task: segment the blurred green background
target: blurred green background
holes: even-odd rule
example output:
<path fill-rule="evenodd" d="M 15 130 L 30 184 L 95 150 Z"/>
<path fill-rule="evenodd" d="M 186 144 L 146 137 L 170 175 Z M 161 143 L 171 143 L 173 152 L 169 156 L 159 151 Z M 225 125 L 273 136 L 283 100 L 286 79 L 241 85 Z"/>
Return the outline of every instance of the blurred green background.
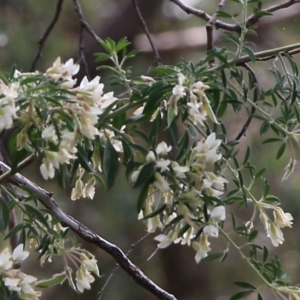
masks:
<path fill-rule="evenodd" d="M 225 300 L 239 290 L 232 282 L 244 280 L 258 286 L 262 283 L 240 258 L 234 249 L 230 249 L 227 259 L 223 262 L 215 261 L 196 265 L 194 258 L 194 250 L 185 246 L 173 245 L 166 249 L 158 251 L 150 261 L 147 260 L 157 248 L 154 240 L 155 232 L 134 248 L 129 258 L 158 284 L 181 300 L 197 299 L 202 300 Z M 121 170 L 114 188 L 108 192 L 98 189 L 94 200 L 80 200 L 73 202 L 69 199 L 71 188 L 64 190 L 59 189 L 55 181 L 43 181 L 39 172 L 39 163 L 24 171 L 24 175 L 54 194 L 55 198 L 64 210 L 105 238 L 119 246 L 125 252 L 146 233 L 144 224 L 137 220 L 136 204 L 137 190 L 133 190 L 126 182 Z M 292 213 L 295 219 L 293 229 L 284 229 L 285 243 L 278 248 L 273 248 L 265 234 L 259 235 L 256 242 L 262 245 L 269 245 L 270 249 L 278 254 L 288 275 L 297 284 L 300 280 L 300 230 L 299 167 L 287 182 L 280 182 L 289 158 L 288 151 L 278 163 L 275 159 L 276 149 L 269 144 L 261 146 L 261 142 L 264 137 L 259 136 L 259 122 L 253 122 L 246 136 L 241 139 L 239 154 L 242 158 L 247 145 L 253 147 L 251 162 L 260 168 L 267 167 L 266 176 L 271 186 L 271 192 L 281 199 L 283 209 Z M 55 1 L 13 0 L 0 0 L 0 72 L 6 72 L 15 64 L 19 70 L 29 71 L 38 47 L 38 41 L 53 18 L 56 5 Z M 173 64 L 183 59 L 196 62 L 205 56 L 206 35 L 205 30 L 206 22 L 194 16 L 189 16 L 168 0 L 137 0 L 143 15 L 165 64 Z M 140 49 L 141 53 L 132 61 L 134 74 L 145 74 L 154 59 L 144 34 L 132 2 L 127 0 L 90 0 L 81 2 L 85 18 L 101 39 L 109 37 L 116 41 L 125 36 L 132 42 L 132 47 Z M 45 71 L 59 55 L 64 61 L 71 57 L 78 61 L 80 27 L 73 1 L 64 1 L 60 17 L 43 48 L 42 56 L 37 65 L 37 70 Z M 273 17 L 266 17 L 257 24 L 257 36 L 250 39 L 257 45 L 252 49 L 258 51 L 300 42 L 300 2 L 290 8 L 276 12 Z M 95 299 L 115 265 L 114 260 L 102 251 L 81 241 L 85 248 L 96 254 L 102 276 L 92 286 L 92 290 L 80 295 L 71 290 L 66 283 L 60 286 L 43 291 L 42 299 Z M 150 299 L 156 299 L 141 288 L 122 270 L 118 270 L 106 288 L 102 299 Z M 61 271 L 61 261 L 57 260 L 41 268 L 33 256 L 24 267 L 27 272 L 41 278 Z M 92 76 L 99 74 L 106 83 L 107 74 L 97 72 L 93 53 L 102 51 L 100 47 L 85 31 L 84 40 L 86 56 Z M 272 61 L 253 64 L 261 88 L 268 87 L 274 83 L 268 71 Z M 226 116 L 224 121 L 227 126 L 229 137 L 233 138 L 239 131 L 247 116 L 242 112 L 237 115 Z M 188 0 L 188 4 L 213 14 L 220 1 Z M 234 47 L 224 40 L 223 30 L 215 31 L 216 45 L 234 51 Z M 226 209 L 237 212 L 237 221 L 240 225 L 247 221 L 251 212 L 233 207 Z M 213 251 L 223 251 L 228 246 L 222 237 L 217 240 L 210 240 Z M 242 7 L 237 3 L 229 0 L 226 11 L 240 13 Z M 275 299 L 273 295 L 265 291 L 264 299 Z M 275 3 L 271 1 L 262 1 L 264 6 Z M 230 231 L 231 225 L 228 217 L 226 228 Z M 300 55 L 296 55 L 295 59 L 299 63 Z M 257 299 L 250 295 L 247 299 Z M 106 91 L 112 88 L 107 84 Z M 79 79 L 85 74 L 80 72 Z M 258 218 L 255 223 L 260 226 Z"/>

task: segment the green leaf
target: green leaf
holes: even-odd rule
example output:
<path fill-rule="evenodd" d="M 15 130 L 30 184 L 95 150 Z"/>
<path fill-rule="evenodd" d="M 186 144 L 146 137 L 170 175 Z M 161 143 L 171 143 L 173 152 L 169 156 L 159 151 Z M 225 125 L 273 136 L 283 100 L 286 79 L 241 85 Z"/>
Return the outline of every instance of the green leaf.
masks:
<path fill-rule="evenodd" d="M 263 251 L 263 263 L 265 263 L 267 261 L 268 257 L 268 251 L 267 247 L 264 246 Z"/>
<path fill-rule="evenodd" d="M 61 283 L 66 279 L 66 275 L 65 271 L 61 273 L 53 275 L 53 277 L 49 279 L 41 280 L 36 283 L 36 286 L 40 288 L 45 288 L 56 285 Z"/>
<path fill-rule="evenodd" d="M 281 141 L 283 140 L 280 138 L 270 138 L 265 140 L 264 139 L 263 144 L 271 143 Z"/>
<path fill-rule="evenodd" d="M 230 298 L 230 300 L 234 300 L 241 299 L 247 296 L 252 293 L 253 293 L 253 290 L 245 290 L 247 291 L 242 291 L 237 293 Z"/>
<path fill-rule="evenodd" d="M 108 54 L 104 53 L 98 53 L 94 54 L 96 55 L 96 60 L 94 61 L 99 62 L 107 60 L 110 60 L 111 58 L 112 57 Z"/>
<path fill-rule="evenodd" d="M 106 186 L 104 181 L 99 175 L 95 174 L 93 174 L 93 176 L 97 183 L 103 188 L 107 187 Z"/>
<path fill-rule="evenodd" d="M 89 173 L 94 173 L 94 171 L 89 162 L 86 151 L 82 145 L 78 144 L 76 147 L 78 151 L 77 150 L 77 154 L 78 160 L 81 166 Z"/>
<path fill-rule="evenodd" d="M 256 59 L 255 56 L 254 52 L 249 47 L 243 46 L 242 50 L 248 55 L 251 61 L 251 62 L 255 62 Z"/>
<path fill-rule="evenodd" d="M 146 164 L 142 167 L 142 168 L 135 183 L 134 182 L 133 188 L 135 188 L 143 184 L 147 183 L 152 176 L 153 176 L 155 169 L 155 164 L 154 162 L 150 162 Z"/>
<path fill-rule="evenodd" d="M 163 204 L 162 206 L 157 209 L 153 211 L 149 214 L 145 216 L 144 216 L 143 220 L 154 217 L 155 216 L 162 212 L 166 207 L 166 204 Z"/>
<path fill-rule="evenodd" d="M 107 188 L 109 189 L 113 186 L 118 170 L 119 163 L 118 158 L 118 154 L 116 150 L 114 148 L 109 139 L 107 139 L 107 141 L 104 152 L 103 159 L 103 172 L 107 177 Z"/>
<path fill-rule="evenodd" d="M 239 282 L 234 282 L 234 284 L 242 288 L 256 290 L 256 287 L 246 282 L 242 282 L 238 281 Z"/>
<path fill-rule="evenodd" d="M 145 200 L 146 201 L 148 194 L 148 192 L 150 184 L 145 184 L 141 190 L 141 191 L 138 198 L 137 203 L 137 209 L 138 213 L 141 211 L 144 205 Z"/>
<path fill-rule="evenodd" d="M 49 229 L 49 225 L 47 221 L 41 212 L 37 209 L 30 205 L 26 204 L 24 204 L 24 207 L 26 211 L 29 215 L 35 219 L 36 219 L 44 225 L 45 225 L 45 227 Z"/>
<path fill-rule="evenodd" d="M 286 146 L 286 145 L 285 141 L 279 148 L 277 152 L 276 157 L 277 160 L 284 154 Z"/>
<path fill-rule="evenodd" d="M 19 224 L 11 230 L 5 237 L 4 239 L 10 238 L 11 237 L 15 235 L 16 235 L 17 232 L 23 229 L 23 224 Z"/>
<path fill-rule="evenodd" d="M 210 261 L 223 257 L 224 254 L 222 253 L 215 253 L 208 255 L 208 256 L 201 260 L 201 262 L 206 262 Z"/>
<path fill-rule="evenodd" d="M 244 157 L 243 165 L 244 165 L 248 162 L 250 154 L 250 147 L 248 146 L 246 151 L 245 158 Z"/>
<path fill-rule="evenodd" d="M 8 208 L 3 198 L 0 198 L 0 231 L 3 232 L 4 232 L 8 225 L 9 219 L 9 213 Z"/>
<path fill-rule="evenodd" d="M 232 15 L 224 11 L 217 11 L 216 13 L 218 17 L 223 18 L 225 18 L 232 19 Z"/>

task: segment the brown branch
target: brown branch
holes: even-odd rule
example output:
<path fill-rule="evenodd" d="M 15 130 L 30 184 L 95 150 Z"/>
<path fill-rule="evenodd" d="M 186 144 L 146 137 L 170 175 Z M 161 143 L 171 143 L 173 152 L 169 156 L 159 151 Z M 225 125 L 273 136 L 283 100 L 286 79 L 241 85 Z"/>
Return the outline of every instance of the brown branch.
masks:
<path fill-rule="evenodd" d="M 146 35 L 151 46 L 152 50 L 154 54 L 154 61 L 156 66 L 160 63 L 162 62 L 161 58 L 157 49 L 152 39 L 151 35 L 149 31 L 146 23 L 142 15 L 136 0 L 132 0 L 134 6 L 138 16 L 144 29 Z"/>
<path fill-rule="evenodd" d="M 91 27 L 86 21 L 83 15 L 82 9 L 80 4 L 78 0 L 73 0 L 75 7 L 75 11 L 77 12 L 79 19 L 79 20 L 81 24 L 90 35 L 97 41 L 100 39 L 93 29 Z"/>
<path fill-rule="evenodd" d="M 119 268 L 119 264 L 117 264 L 110 274 L 108 278 L 104 284 L 101 290 L 98 294 L 98 299 L 96 300 L 101 300 L 103 295 L 104 295 L 104 292 L 110 281 Z M 131 252 L 132 252 L 135 247 L 148 237 L 151 233 L 147 233 L 138 240 L 138 241 L 131 245 L 131 248 L 127 251 L 126 256 L 128 257 Z"/>
<path fill-rule="evenodd" d="M 10 182 L 21 188 L 24 187 L 31 190 L 34 194 L 38 196 L 38 200 L 48 209 L 61 221 L 63 225 L 68 227 L 87 242 L 96 245 L 115 259 L 116 261 L 125 272 L 134 279 L 136 283 L 160 299 L 171 300 L 176 300 L 176 298 L 158 286 L 151 280 L 136 266 L 129 260 L 120 248 L 104 239 L 71 216 L 70 216 L 63 212 L 52 197 L 52 194 L 43 189 L 25 177 L 18 173 L 10 177 Z M 4 172 L 8 172 L 10 169 L 7 165 L 0 161 L 0 166 Z"/>
<path fill-rule="evenodd" d="M 91 77 L 89 73 L 88 65 L 86 59 L 84 49 L 84 40 L 83 36 L 84 32 L 84 27 L 81 22 L 80 27 L 79 44 L 79 63 L 83 65 L 84 69 L 85 69 L 86 75 L 89 81 L 91 78 Z"/>
<path fill-rule="evenodd" d="M 34 71 L 38 60 L 41 56 L 42 49 L 47 39 L 58 20 L 60 13 L 61 13 L 63 0 L 58 0 L 57 2 L 55 15 L 54 16 L 51 22 L 43 35 L 38 42 L 39 46 L 39 47 L 35 56 L 32 64 L 30 69 L 30 73 Z"/>
<path fill-rule="evenodd" d="M 198 9 L 196 9 L 188 5 L 181 0 L 169 0 L 174 3 L 184 11 L 188 14 L 191 14 L 197 16 L 206 21 L 209 22 L 212 17 L 213 16 L 211 16 L 203 11 Z M 232 31 L 240 32 L 241 29 L 239 25 L 237 25 L 221 22 L 223 21 L 216 20 L 215 24 L 216 28 L 220 28 L 225 30 Z"/>
<path fill-rule="evenodd" d="M 207 54 L 214 48 L 213 41 L 213 28 L 217 20 L 217 12 L 223 10 L 225 5 L 226 5 L 227 0 L 221 0 L 221 2 L 219 3 L 217 11 L 215 12 L 208 22 L 206 26 L 207 40 Z M 209 61 L 209 64 L 212 68 L 215 64 L 215 60 L 213 57 L 213 59 Z"/>
<path fill-rule="evenodd" d="M 260 11 L 270 13 L 277 11 L 281 9 L 287 8 L 297 3 L 300 3 L 300 1 L 294 0 L 290 0 L 283 2 L 269 7 Z M 249 27 L 253 25 L 258 22 L 261 18 L 262 17 L 254 14 L 253 14 L 249 16 L 246 22 L 246 26 Z"/>

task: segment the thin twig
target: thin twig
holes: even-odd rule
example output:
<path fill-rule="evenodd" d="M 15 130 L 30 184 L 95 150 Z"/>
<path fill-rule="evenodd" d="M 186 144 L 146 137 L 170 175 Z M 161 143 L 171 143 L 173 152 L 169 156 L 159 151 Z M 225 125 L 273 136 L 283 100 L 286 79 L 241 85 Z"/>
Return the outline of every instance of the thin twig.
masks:
<path fill-rule="evenodd" d="M 103 286 L 101 290 L 98 294 L 98 300 L 101 300 L 105 290 L 112 278 L 119 268 L 120 267 L 119 264 L 117 264 L 110 274 L 108 278 Z M 126 254 L 127 258 L 131 252 L 132 252 L 135 247 L 148 237 L 151 233 L 148 233 L 138 240 L 138 241 L 131 245 L 131 247 Z"/>
<path fill-rule="evenodd" d="M 75 6 L 75 10 L 77 13 L 79 17 L 79 20 L 81 24 L 90 35 L 94 38 L 96 42 L 100 39 L 99 37 L 91 27 L 86 21 L 83 15 L 82 9 L 80 4 L 78 0 L 73 0 Z"/>
<path fill-rule="evenodd" d="M 227 0 L 221 0 L 221 1 L 218 6 L 218 8 L 208 22 L 206 26 L 207 38 L 207 54 L 214 48 L 213 41 L 213 28 L 217 20 L 217 12 L 223 10 L 226 4 Z M 215 65 L 215 60 L 213 57 L 209 62 L 209 66 L 212 67 Z"/>
<path fill-rule="evenodd" d="M 254 83 L 254 88 L 253 103 L 257 102 L 259 97 L 259 90 L 258 81 L 256 76 L 252 68 L 246 63 L 239 65 L 243 67 L 249 72 L 249 73 Z M 252 120 L 254 114 L 256 110 L 255 106 L 253 105 L 249 114 L 249 116 L 242 128 L 240 132 L 238 134 L 235 139 L 236 141 L 240 139 L 241 137 L 245 135 L 248 128 Z"/>
<path fill-rule="evenodd" d="M 152 39 L 151 35 L 149 31 L 146 23 L 142 15 L 136 0 L 132 0 L 134 6 L 138 16 L 144 29 L 146 35 L 148 39 L 151 46 L 152 50 L 154 54 L 154 59 L 156 67 L 159 63 L 163 62 L 162 61 L 161 58 L 157 49 Z"/>
<path fill-rule="evenodd" d="M 38 196 L 38 201 L 40 202 L 48 209 L 60 220 L 63 225 L 68 227 L 75 233 L 89 243 L 94 244 L 113 257 L 123 270 L 134 279 L 136 283 L 160 299 L 171 300 L 176 300 L 176 298 L 158 286 L 151 280 L 135 265 L 129 260 L 120 248 L 104 239 L 100 236 L 71 216 L 64 213 L 52 197 L 52 194 L 43 189 L 25 177 L 18 173 L 10 177 L 10 182 L 21 188 L 24 187 L 32 191 L 36 195 Z M 0 166 L 6 173 L 10 171 L 10 169 L 7 165 L 0 161 Z"/>
<path fill-rule="evenodd" d="M 79 61 L 80 65 L 82 63 L 84 67 L 86 74 L 86 75 L 89 81 L 91 79 L 90 76 L 88 67 L 84 51 L 84 41 L 83 37 L 84 31 L 84 27 L 81 22 L 80 27 L 79 44 Z"/>
<path fill-rule="evenodd" d="M 60 13 L 61 13 L 63 0 L 58 0 L 57 2 L 55 14 L 51 22 L 43 35 L 38 42 L 39 46 L 39 47 L 35 56 L 32 64 L 30 69 L 30 73 L 34 71 L 38 60 L 41 56 L 42 49 L 47 39 L 58 20 Z"/>

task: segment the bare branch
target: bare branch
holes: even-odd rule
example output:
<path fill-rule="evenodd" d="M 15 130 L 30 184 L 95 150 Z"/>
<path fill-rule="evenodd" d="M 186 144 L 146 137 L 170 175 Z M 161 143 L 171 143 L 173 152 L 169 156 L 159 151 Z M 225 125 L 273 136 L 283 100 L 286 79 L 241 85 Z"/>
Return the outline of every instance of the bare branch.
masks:
<path fill-rule="evenodd" d="M 63 0 L 58 0 L 56 7 L 56 11 L 54 16 L 51 22 L 43 35 L 38 42 L 39 46 L 39 47 L 35 56 L 32 64 L 30 70 L 32 72 L 35 70 L 36 64 L 38 60 L 41 56 L 42 49 L 47 39 L 58 20 L 60 13 L 61 13 Z"/>
<path fill-rule="evenodd" d="M 83 37 L 84 31 L 84 27 L 81 22 L 80 27 L 79 44 L 79 63 L 83 65 L 86 73 L 86 75 L 89 81 L 91 79 L 90 76 L 88 66 L 85 55 L 84 48 L 84 41 Z"/>
<path fill-rule="evenodd" d="M 217 11 L 215 12 L 208 22 L 206 26 L 207 40 L 207 54 L 214 48 L 213 41 L 213 28 L 217 20 L 217 12 L 223 10 L 225 5 L 226 5 L 227 0 L 221 0 L 221 2 L 219 3 Z M 215 59 L 212 59 L 209 63 L 210 66 L 213 67 L 215 63 Z"/>
<path fill-rule="evenodd" d="M 158 63 L 161 63 L 161 58 L 155 45 L 153 42 L 151 35 L 149 31 L 146 23 L 142 15 L 136 0 L 132 0 L 134 6 L 138 16 L 144 29 L 146 35 L 148 39 L 151 46 L 152 50 L 154 54 L 155 65 L 158 65 Z"/>
<path fill-rule="evenodd" d="M 213 16 L 211 16 L 203 11 L 198 9 L 196 9 L 188 5 L 181 0 L 169 0 L 174 3 L 188 14 L 191 14 L 197 16 L 206 21 L 209 22 L 212 17 Z M 241 29 L 239 25 L 235 25 L 227 23 L 221 22 L 223 21 L 216 20 L 215 24 L 216 28 L 220 28 L 225 30 L 232 31 L 240 32 Z"/>
<path fill-rule="evenodd" d="M 300 1 L 294 0 L 289 0 L 278 4 L 276 4 L 260 11 L 270 13 L 277 11 L 281 9 L 287 8 L 297 3 L 300 3 Z M 263 16 L 261 16 L 253 14 L 248 17 L 246 24 L 247 27 L 251 26 L 258 22 L 261 18 Z"/>
<path fill-rule="evenodd" d="M 78 0 L 73 0 L 75 6 L 75 10 L 77 13 L 79 17 L 79 20 L 82 25 L 89 34 L 97 41 L 100 39 L 93 29 L 91 27 L 86 21 L 83 15 L 83 13 L 81 7 L 81 6 Z"/>
<path fill-rule="evenodd" d="M 135 265 L 129 260 L 120 248 L 104 239 L 71 216 L 65 214 L 52 197 L 52 194 L 46 191 L 19 173 L 14 175 L 10 178 L 10 182 L 18 187 L 22 186 L 29 189 L 38 196 L 38 200 L 60 220 L 64 226 L 68 226 L 71 230 L 77 234 L 87 242 L 96 245 L 115 259 L 122 269 L 134 279 L 136 283 L 160 299 L 167 300 L 176 300 L 176 298 L 158 286 L 151 280 Z M 10 172 L 10 168 L 2 162 L 0 162 L 0 166 L 6 173 Z"/>

